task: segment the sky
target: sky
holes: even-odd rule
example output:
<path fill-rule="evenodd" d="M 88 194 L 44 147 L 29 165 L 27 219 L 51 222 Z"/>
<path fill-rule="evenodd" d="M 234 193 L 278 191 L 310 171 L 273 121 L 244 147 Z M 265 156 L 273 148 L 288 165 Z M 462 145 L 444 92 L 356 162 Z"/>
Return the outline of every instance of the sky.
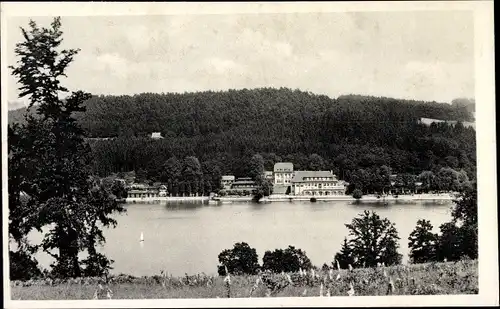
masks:
<path fill-rule="evenodd" d="M 474 98 L 474 19 L 471 11 L 449 11 L 295 13 L 263 14 L 178 15 L 138 16 L 62 16 L 63 48 L 81 48 L 67 72 L 68 78 L 62 81 L 70 90 L 83 90 L 95 94 L 121 95 L 148 92 L 183 92 L 268 87 L 286 87 L 336 97 L 345 94 L 359 94 L 442 102 L 448 102 L 459 97 Z M 7 24 L 6 57 L 9 66 L 17 61 L 14 52 L 15 44 L 23 39 L 19 27 L 28 27 L 29 17 L 9 17 Z M 15 79 L 9 75 L 7 89 L 10 110 L 24 105 L 19 98 Z M 49 26 L 51 17 L 33 18 L 41 26 Z"/>

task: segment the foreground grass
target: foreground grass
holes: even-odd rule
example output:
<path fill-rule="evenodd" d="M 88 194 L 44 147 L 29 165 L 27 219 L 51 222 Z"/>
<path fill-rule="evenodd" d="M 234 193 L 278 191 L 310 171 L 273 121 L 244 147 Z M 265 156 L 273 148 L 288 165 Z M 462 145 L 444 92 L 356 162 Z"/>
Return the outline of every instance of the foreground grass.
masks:
<path fill-rule="evenodd" d="M 284 274 L 273 274 L 263 273 L 259 275 L 230 276 L 230 283 L 223 277 L 202 275 L 175 277 L 164 275 L 148 277 L 114 276 L 106 281 L 98 278 L 72 279 L 65 281 L 44 280 L 23 282 L 11 282 L 11 300 L 64 300 L 101 299 L 155 299 L 178 298 L 214 298 L 273 297 L 292 297 L 380 295 L 431 295 L 454 294 L 478 294 L 478 269 L 477 260 L 442 263 L 416 264 L 418 265 L 370 268 L 349 270 L 334 270 L 317 272 L 309 271 L 305 274 L 294 273 Z"/>

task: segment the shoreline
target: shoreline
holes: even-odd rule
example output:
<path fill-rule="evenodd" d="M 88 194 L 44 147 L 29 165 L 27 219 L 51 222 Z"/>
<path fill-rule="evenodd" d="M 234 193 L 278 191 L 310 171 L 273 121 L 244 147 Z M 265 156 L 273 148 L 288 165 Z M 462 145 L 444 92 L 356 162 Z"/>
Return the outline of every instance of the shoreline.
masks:
<path fill-rule="evenodd" d="M 140 202 L 147 202 L 178 201 L 206 201 L 210 200 L 210 196 L 204 196 L 182 197 L 172 197 L 166 196 L 168 197 L 155 197 L 133 198 L 125 198 L 124 203 L 128 204 Z"/>
<path fill-rule="evenodd" d="M 403 195 L 396 197 L 392 196 L 378 197 L 374 195 L 366 195 L 359 199 L 356 199 L 349 195 L 337 196 L 303 196 L 281 195 L 272 195 L 268 197 L 263 197 L 259 202 L 263 203 L 282 202 L 305 201 L 309 201 L 314 198 L 318 201 L 326 202 L 331 201 L 365 202 L 395 202 L 442 201 L 451 201 L 456 198 L 451 194 L 445 193 L 447 194 L 427 194 Z M 211 198 L 208 196 L 194 196 L 192 197 L 164 197 L 126 198 L 124 203 L 129 204 L 148 202 L 172 202 L 207 201 L 210 203 L 220 203 L 245 202 L 252 202 L 254 198 L 250 196 L 234 197 L 221 197 Z"/>
<path fill-rule="evenodd" d="M 393 196 L 380 197 L 368 195 L 363 197 L 359 199 L 356 199 L 351 196 L 314 196 L 316 199 L 316 201 L 321 201 L 325 202 L 330 201 L 338 201 L 361 202 L 407 202 L 430 201 L 451 201 L 456 198 L 450 194 L 433 195 L 427 194 L 422 194 L 420 195 L 408 195 L 395 197 Z M 308 196 L 272 196 L 264 198 L 259 201 L 269 203 L 277 201 L 309 201 L 314 197 Z"/>

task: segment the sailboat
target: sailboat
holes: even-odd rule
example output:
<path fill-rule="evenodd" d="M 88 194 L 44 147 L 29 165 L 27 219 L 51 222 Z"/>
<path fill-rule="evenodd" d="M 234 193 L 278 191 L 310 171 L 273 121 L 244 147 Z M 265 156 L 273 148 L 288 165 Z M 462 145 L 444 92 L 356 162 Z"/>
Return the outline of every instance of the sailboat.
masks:
<path fill-rule="evenodd" d="M 144 240 L 144 235 L 142 231 L 140 237 L 140 242 L 143 242 Z"/>

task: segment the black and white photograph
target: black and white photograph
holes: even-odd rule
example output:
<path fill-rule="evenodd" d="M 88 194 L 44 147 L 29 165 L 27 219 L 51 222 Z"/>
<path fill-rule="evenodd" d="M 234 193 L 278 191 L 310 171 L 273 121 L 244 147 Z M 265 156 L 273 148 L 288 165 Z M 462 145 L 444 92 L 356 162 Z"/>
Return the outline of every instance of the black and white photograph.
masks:
<path fill-rule="evenodd" d="M 6 308 L 191 307 L 258 306 L 498 305 L 498 268 L 493 1 L 372 2 L 112 3 L 84 2 L 1 3 L 2 143 L 3 252 L 4 296 Z"/>

